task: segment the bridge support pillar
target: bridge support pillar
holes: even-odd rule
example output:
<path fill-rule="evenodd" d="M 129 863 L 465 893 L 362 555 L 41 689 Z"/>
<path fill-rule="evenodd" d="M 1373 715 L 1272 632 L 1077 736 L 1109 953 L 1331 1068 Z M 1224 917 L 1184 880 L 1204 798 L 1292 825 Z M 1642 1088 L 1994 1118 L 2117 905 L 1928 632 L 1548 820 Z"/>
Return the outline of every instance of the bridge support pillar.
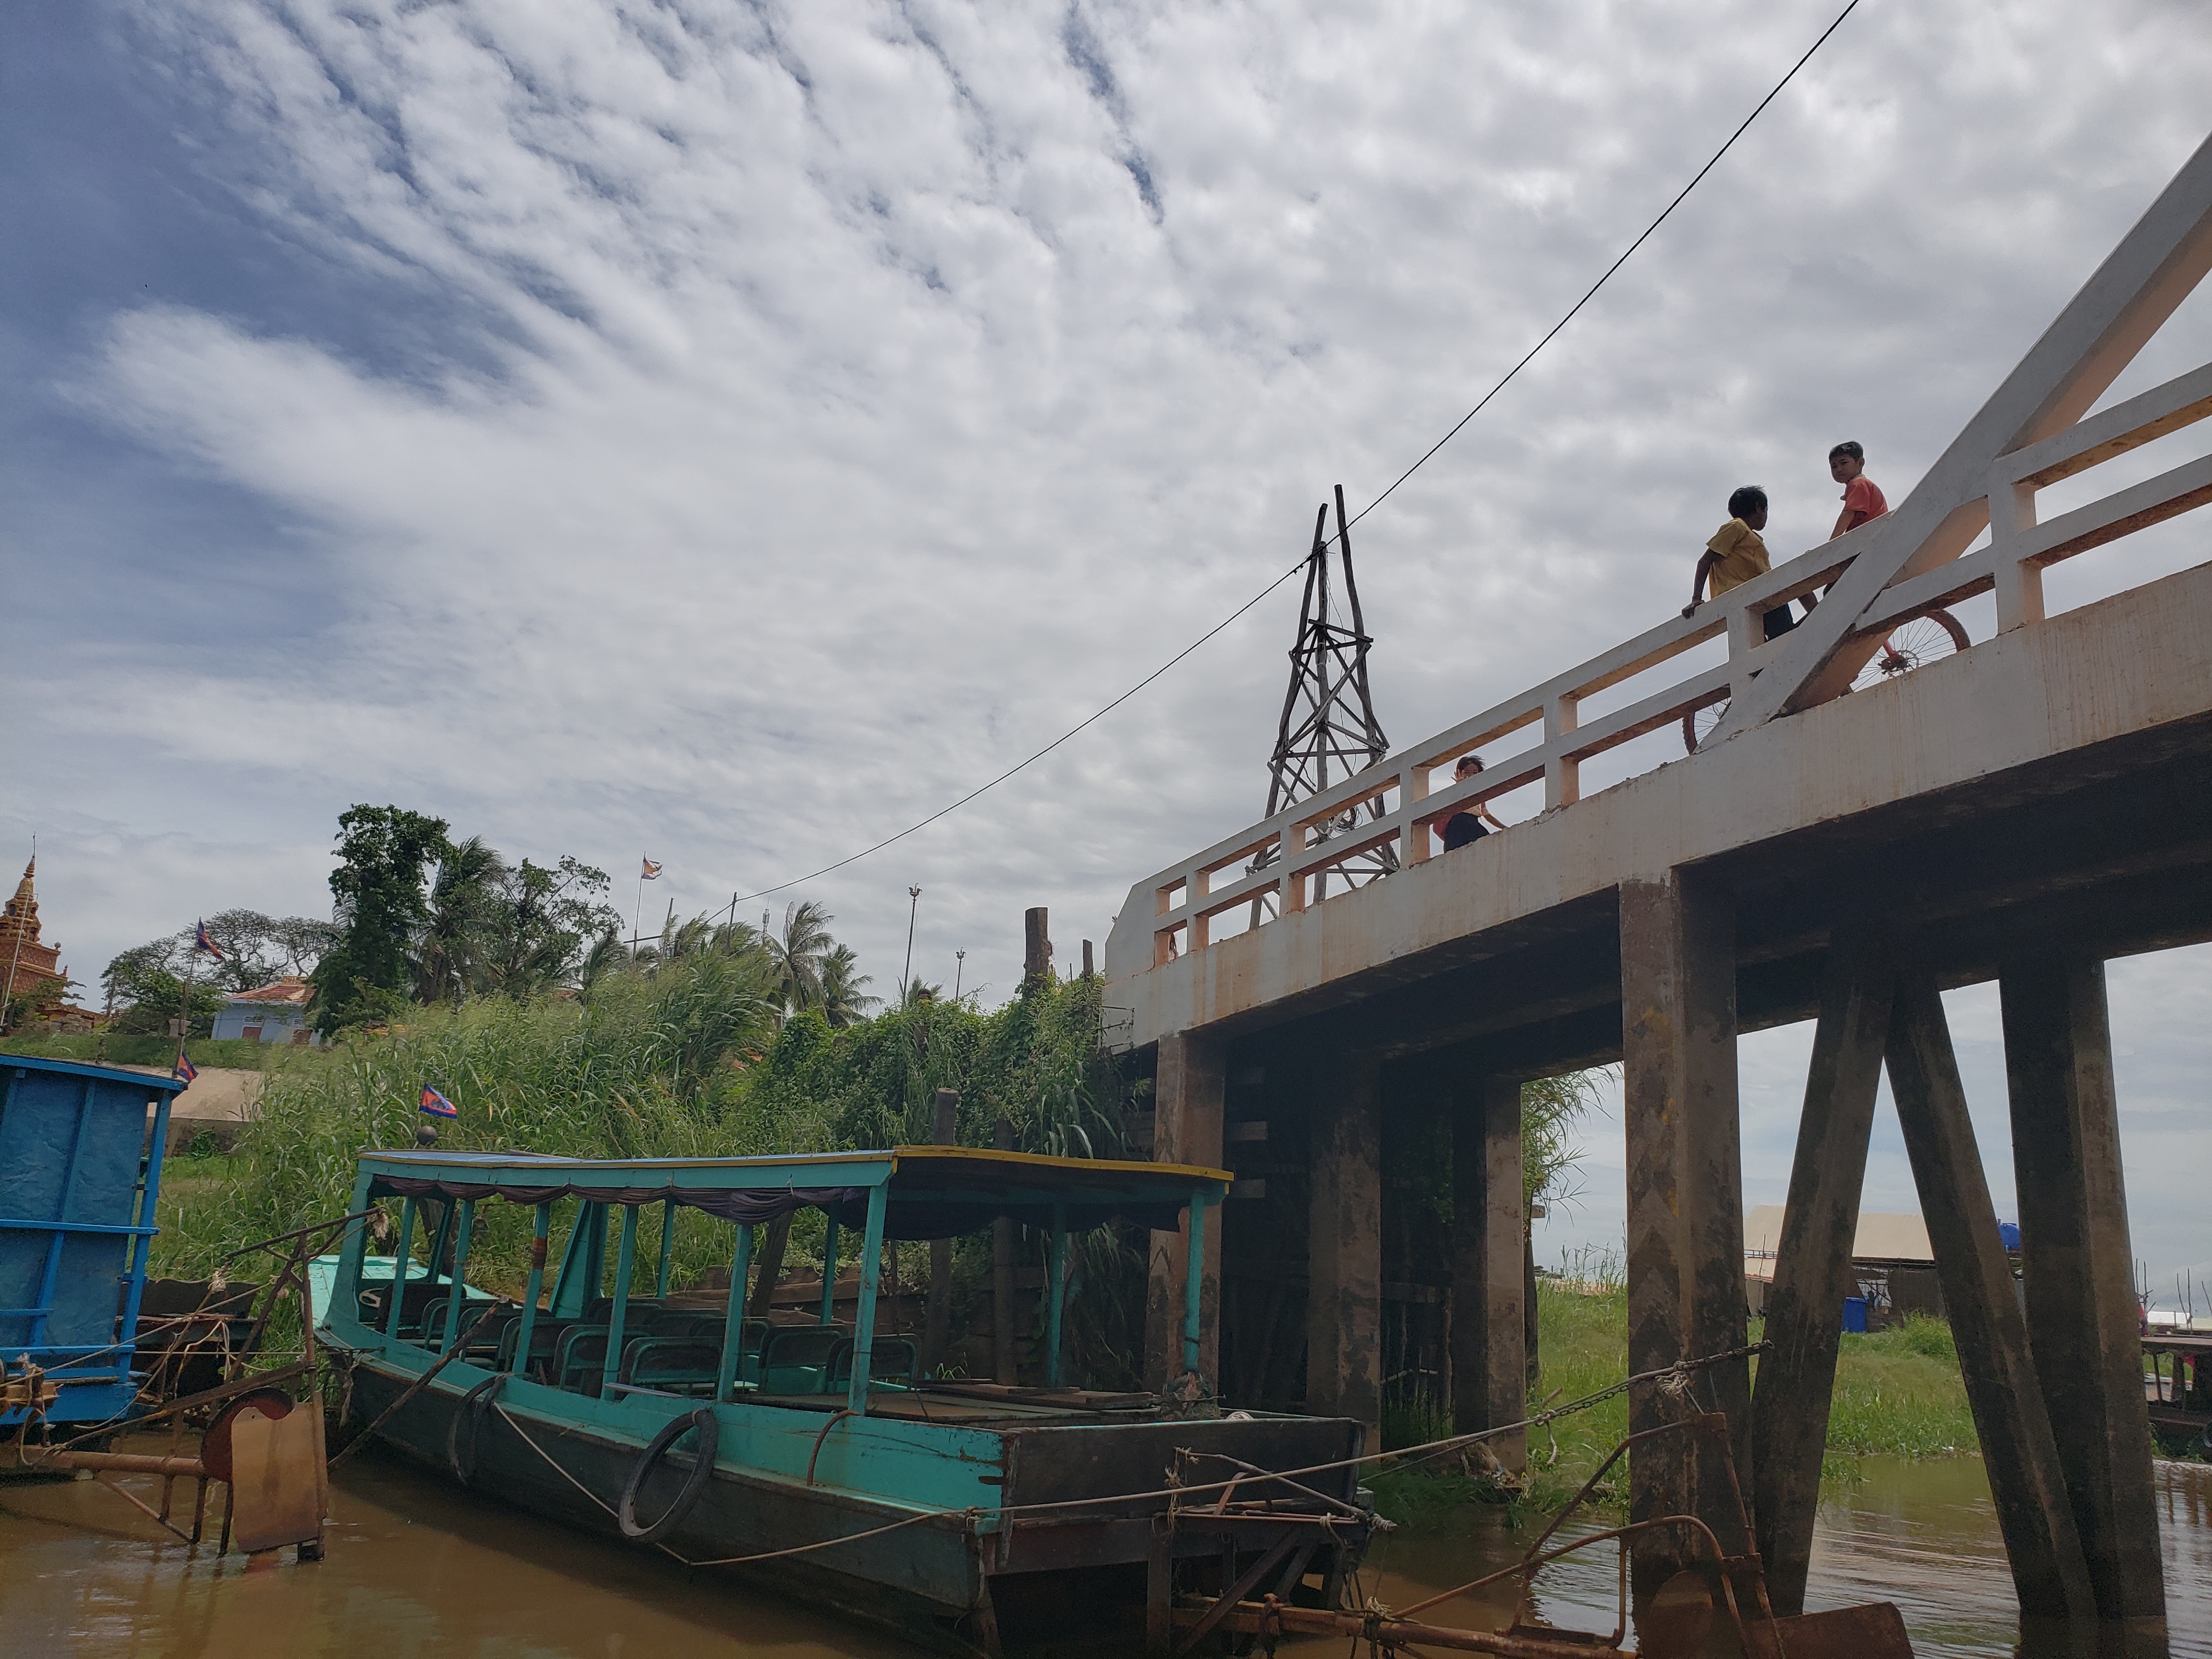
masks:
<path fill-rule="evenodd" d="M 2026 1327 L 1975 1139 L 1937 987 L 1931 974 L 1912 968 L 1899 977 L 1886 1058 L 1901 1125 L 2016 1589 L 2025 1638 L 2065 1642 L 2095 1618 L 2095 1603 L 2048 1410 L 2029 1359 Z"/>
<path fill-rule="evenodd" d="M 1628 1365 L 1632 1374 L 1745 1346 L 1746 1330 L 1736 1050 L 1735 912 L 1732 894 L 1679 869 L 1659 879 L 1623 882 L 1620 895 L 1627 1187 Z M 1715 1446 L 1687 1433 L 1643 1443 L 1631 1450 L 1631 1520 L 1686 1512 L 1704 1519 L 1731 1554 L 1748 1549 L 1740 1503 Z M 1698 1370 L 1687 1395 L 1674 1396 L 1646 1385 L 1630 1395 L 1631 1432 L 1650 1430 L 1705 1408 L 1729 1417 L 1738 1476 L 1749 1487 L 1748 1361 L 1738 1358 Z M 1693 1559 L 1693 1541 L 1673 1528 L 1638 1534 L 1632 1560 L 1638 1605 Z"/>
<path fill-rule="evenodd" d="M 1767 1344 L 1753 1401 L 1753 1487 L 1756 1534 L 1774 1610 L 1784 1616 L 1802 1613 L 1838 1349 L 1842 1300 L 1855 1289 L 1850 1261 L 1892 1005 L 1893 978 L 1887 941 L 1863 934 L 1838 938 L 1822 996 L 1781 1237 L 1764 1325 Z"/>
<path fill-rule="evenodd" d="M 1452 1161 L 1454 1177 L 1453 1279 L 1449 1336 L 1454 1431 L 1470 1434 L 1526 1417 L 1524 1243 L 1527 1212 L 1523 1187 L 1520 1080 L 1489 1077 L 1461 1090 L 1454 1099 Z M 1486 1443 L 1504 1468 L 1517 1474 L 1527 1466 L 1525 1431 Z"/>
<path fill-rule="evenodd" d="M 2165 1603 L 2132 1257 L 2124 1200 L 2104 968 L 2098 958 L 2057 951 L 2006 966 L 1999 981 L 2021 1236 L 2025 1310 L 2029 1351 L 2051 1423 L 2065 1426 L 2057 1449 L 2100 1623 L 2120 1632 L 2125 1653 L 2163 1653 L 2166 1636 Z"/>
<path fill-rule="evenodd" d="M 1179 1032 L 1160 1038 L 1156 1067 L 1154 1161 L 1223 1168 L 1226 1048 L 1220 1040 Z M 1187 1279 L 1188 1220 L 1187 1212 L 1176 1231 L 1154 1231 L 1151 1236 L 1146 1326 L 1146 1382 L 1157 1391 L 1181 1372 Z M 1218 1389 L 1223 1206 L 1212 1204 L 1206 1208 L 1201 1273 L 1200 1376 Z"/>
<path fill-rule="evenodd" d="M 1353 1418 L 1368 1425 L 1368 1450 L 1380 1449 L 1382 1304 L 1381 1060 L 1377 1054 L 1340 1050 L 1331 1066 L 1327 1085 L 1316 1097 L 1312 1117 L 1306 1405 L 1312 1413 Z"/>

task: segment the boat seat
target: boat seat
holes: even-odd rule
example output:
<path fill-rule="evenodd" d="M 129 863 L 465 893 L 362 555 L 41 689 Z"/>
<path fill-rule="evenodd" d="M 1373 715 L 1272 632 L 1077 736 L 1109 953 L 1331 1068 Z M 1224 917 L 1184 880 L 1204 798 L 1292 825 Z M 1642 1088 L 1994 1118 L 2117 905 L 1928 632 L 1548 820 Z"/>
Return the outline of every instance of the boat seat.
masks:
<path fill-rule="evenodd" d="M 424 1304 L 413 1338 L 436 1351 L 442 1348 L 449 1297 L 442 1294 Z M 464 1296 L 460 1329 L 465 1332 L 476 1315 L 492 1298 Z M 405 1328 L 405 1310 L 403 1305 L 403 1333 Z"/>
<path fill-rule="evenodd" d="M 507 1334 L 520 1326 L 520 1312 L 515 1310 L 493 1316 L 471 1340 L 463 1344 L 463 1358 L 473 1361 L 495 1363 L 496 1358 L 508 1348 Z M 476 1316 L 465 1304 L 464 1330 Z"/>
<path fill-rule="evenodd" d="M 523 1370 L 542 1377 L 549 1374 L 550 1366 L 556 1355 L 560 1338 L 571 1326 L 571 1322 L 554 1320 L 541 1313 L 532 1329 L 530 1352 L 524 1358 Z M 520 1316 L 501 1331 L 495 1367 L 503 1372 L 514 1369 L 520 1335 Z"/>
<path fill-rule="evenodd" d="M 426 1305 L 434 1298 L 442 1305 L 447 1291 L 444 1282 L 425 1279 L 406 1282 L 402 1295 L 399 1336 L 402 1340 L 419 1340 L 423 1328 L 423 1314 Z M 379 1332 L 384 1331 L 388 1318 L 390 1285 L 388 1281 L 360 1291 L 363 1321 Z"/>
<path fill-rule="evenodd" d="M 626 1345 L 621 1380 L 633 1386 L 686 1395 L 711 1393 L 718 1379 L 720 1358 L 720 1344 L 696 1339 L 647 1337 Z"/>
<path fill-rule="evenodd" d="M 833 1326 L 775 1327 L 767 1337 L 762 1353 L 758 1380 L 761 1393 L 771 1395 L 821 1394 L 825 1389 L 830 1364 L 840 1343 L 849 1345 L 849 1335 Z"/>
<path fill-rule="evenodd" d="M 915 1344 L 908 1338 L 896 1336 L 878 1336 L 871 1343 L 870 1387 L 884 1384 L 911 1385 L 919 1364 Z M 835 1393 L 850 1385 L 856 1344 L 848 1338 L 832 1353 L 823 1391 Z"/>
<path fill-rule="evenodd" d="M 677 1310 L 659 1312 L 649 1322 L 646 1334 L 657 1337 L 676 1337 L 719 1335 L 725 1322 L 720 1316 L 703 1315 L 692 1310 Z"/>
<path fill-rule="evenodd" d="M 602 1382 L 609 1329 L 605 1324 L 577 1324 L 563 1332 L 556 1346 L 553 1370 L 553 1386 L 598 1397 Z"/>
<path fill-rule="evenodd" d="M 657 1298 L 632 1296 L 626 1304 L 624 1317 L 626 1327 L 635 1325 L 641 1332 L 646 1322 L 663 1311 Z M 587 1306 L 583 1322 L 602 1325 L 611 1323 L 615 1299 L 611 1296 L 602 1296 L 596 1298 Z"/>

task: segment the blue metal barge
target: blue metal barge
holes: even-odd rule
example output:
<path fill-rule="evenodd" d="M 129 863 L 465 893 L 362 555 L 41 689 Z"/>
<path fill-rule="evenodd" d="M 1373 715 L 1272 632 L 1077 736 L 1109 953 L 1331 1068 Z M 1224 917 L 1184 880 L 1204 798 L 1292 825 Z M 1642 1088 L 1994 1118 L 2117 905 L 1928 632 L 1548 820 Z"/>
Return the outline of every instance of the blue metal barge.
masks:
<path fill-rule="evenodd" d="M 0 1438 L 15 1438 L 28 1419 L 55 1425 L 95 1424 L 126 1416 L 137 1398 L 131 1368 L 170 1109 L 183 1080 L 120 1069 L 26 1056 L 0 1055 L 0 1363 L 8 1371 Z"/>
<path fill-rule="evenodd" d="M 1009 1626 L 1042 1619 L 1060 1638 L 1091 1628 L 1115 1652 L 1163 1640 L 1179 1591 L 1224 1592 L 1259 1574 L 1287 1601 L 1334 1605 L 1368 1534 L 1355 1475 L 1364 1430 L 1354 1420 L 1218 1411 L 1197 1376 L 1205 1209 L 1226 1195 L 1224 1171 L 930 1146 L 808 1157 L 605 1162 L 509 1153 L 374 1152 L 362 1157 L 351 1211 L 398 1199 L 398 1257 L 431 1231 L 430 1261 L 461 1273 L 480 1206 L 497 1200 L 532 1207 L 536 1249 L 520 1301 L 473 1303 L 441 1276 L 398 1291 L 389 1273 L 363 1282 L 364 1236 L 356 1230 L 342 1255 L 319 1335 L 349 1358 L 351 1418 L 415 1459 L 511 1504 L 671 1553 L 959 1654 L 997 1656 Z M 913 1343 L 876 1328 L 877 1270 L 884 1241 L 967 1235 L 1005 1216 L 1043 1231 L 1050 1241 L 1043 1388 L 1011 1388 L 919 1376 Z M 1192 1249 L 1183 1328 L 1186 1377 L 1164 1395 L 1101 1393 L 1060 1386 L 1060 1331 L 1068 1234 L 1114 1219 L 1171 1231 L 1188 1214 Z M 756 1228 L 809 1207 L 826 1212 L 832 1261 L 839 1227 L 861 1231 L 859 1304 L 849 1327 L 833 1320 L 828 1273 L 820 1320 L 787 1325 L 749 1319 L 746 1285 Z M 639 1217 L 659 1207 L 665 1242 L 679 1209 L 699 1210 L 731 1228 L 728 1291 L 672 1297 L 665 1244 L 656 1264 L 638 1249 Z M 568 1231 L 549 1292 L 546 1269 L 558 1227 Z"/>

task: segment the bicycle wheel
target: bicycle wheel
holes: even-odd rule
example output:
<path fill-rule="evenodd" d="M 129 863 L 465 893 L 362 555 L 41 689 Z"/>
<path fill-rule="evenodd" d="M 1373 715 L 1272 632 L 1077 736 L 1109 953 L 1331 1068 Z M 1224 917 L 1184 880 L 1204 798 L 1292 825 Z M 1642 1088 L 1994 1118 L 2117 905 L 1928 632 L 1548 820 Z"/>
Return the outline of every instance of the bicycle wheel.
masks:
<path fill-rule="evenodd" d="M 1881 684 L 1926 662 L 1966 649 L 1970 642 L 1965 628 L 1949 612 L 1937 608 L 1910 619 L 1894 629 L 1854 680 L 1853 690 L 1862 690 Z"/>
<path fill-rule="evenodd" d="M 1699 744 L 1717 725 L 1730 705 L 1726 699 L 1685 713 L 1681 718 L 1680 726 L 1686 751 L 1694 754 Z"/>

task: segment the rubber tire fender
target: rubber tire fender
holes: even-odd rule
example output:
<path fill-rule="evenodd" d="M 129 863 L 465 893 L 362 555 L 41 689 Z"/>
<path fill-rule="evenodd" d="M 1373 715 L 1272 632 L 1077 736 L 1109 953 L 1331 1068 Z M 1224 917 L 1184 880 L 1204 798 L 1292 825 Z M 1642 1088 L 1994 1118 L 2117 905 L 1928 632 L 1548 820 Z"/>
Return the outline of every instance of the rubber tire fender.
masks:
<path fill-rule="evenodd" d="M 702 1407 L 690 1413 L 670 1419 L 647 1446 L 632 1471 L 621 1498 L 617 1517 L 623 1535 L 632 1542 L 655 1544 L 681 1524 L 696 1505 L 712 1477 L 718 1447 L 719 1422 L 711 1407 Z M 692 1468 L 685 1483 L 669 1509 L 653 1523 L 640 1526 L 635 1507 L 646 1475 L 685 1432 L 694 1431 L 699 1436 Z"/>
<path fill-rule="evenodd" d="M 446 1449 L 449 1468 L 456 1479 L 465 1486 L 471 1484 L 476 1468 L 482 1423 L 492 1403 L 492 1395 L 507 1378 L 502 1372 L 477 1382 L 461 1397 L 449 1425 Z M 461 1431 L 465 1421 L 468 1427 L 466 1460 L 464 1463 L 461 1449 Z"/>

